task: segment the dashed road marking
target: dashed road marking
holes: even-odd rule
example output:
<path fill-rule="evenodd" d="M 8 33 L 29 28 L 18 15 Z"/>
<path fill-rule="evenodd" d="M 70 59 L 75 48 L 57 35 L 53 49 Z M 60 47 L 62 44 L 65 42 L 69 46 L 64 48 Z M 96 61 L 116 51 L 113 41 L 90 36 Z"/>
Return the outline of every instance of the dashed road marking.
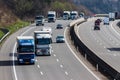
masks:
<path fill-rule="evenodd" d="M 37 65 L 38 68 L 41 68 L 39 67 L 41 66 Z"/>
<path fill-rule="evenodd" d="M 63 65 L 60 65 L 61 68 L 63 68 Z"/>
<path fill-rule="evenodd" d="M 37 62 L 39 60 L 36 59 L 35 61 Z"/>
<path fill-rule="evenodd" d="M 59 59 L 56 59 L 57 62 L 59 62 Z"/>
<path fill-rule="evenodd" d="M 57 55 L 53 54 L 54 57 L 57 57 L 55 56 Z"/>
<path fill-rule="evenodd" d="M 68 73 L 69 72 L 65 71 L 65 74 L 68 75 Z"/>
<path fill-rule="evenodd" d="M 43 73 L 44 72 L 40 71 L 40 74 L 43 75 Z"/>

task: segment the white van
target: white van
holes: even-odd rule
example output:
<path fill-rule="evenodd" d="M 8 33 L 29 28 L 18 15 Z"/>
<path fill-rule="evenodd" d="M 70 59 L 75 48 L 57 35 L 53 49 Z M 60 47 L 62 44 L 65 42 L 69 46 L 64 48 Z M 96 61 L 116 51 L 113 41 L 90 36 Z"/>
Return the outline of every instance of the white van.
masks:
<path fill-rule="evenodd" d="M 108 17 L 105 17 L 103 20 L 103 24 L 105 25 L 109 25 L 109 21 L 110 22 Z"/>

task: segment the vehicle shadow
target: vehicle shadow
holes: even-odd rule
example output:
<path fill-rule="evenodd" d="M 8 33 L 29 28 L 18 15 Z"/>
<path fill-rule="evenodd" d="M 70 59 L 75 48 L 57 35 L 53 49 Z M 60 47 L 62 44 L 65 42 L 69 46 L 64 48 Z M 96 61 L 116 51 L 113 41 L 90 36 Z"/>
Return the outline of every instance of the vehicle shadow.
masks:
<path fill-rule="evenodd" d="M 120 51 L 120 48 L 107 48 L 108 50 L 113 51 Z"/>
<path fill-rule="evenodd" d="M 0 66 L 13 66 L 13 60 L 0 60 Z M 17 61 L 15 59 L 14 64 L 15 65 L 17 65 Z"/>
<path fill-rule="evenodd" d="M 9 53 L 9 56 L 12 57 L 12 56 L 17 57 L 17 53 L 12 54 L 14 53 Z"/>

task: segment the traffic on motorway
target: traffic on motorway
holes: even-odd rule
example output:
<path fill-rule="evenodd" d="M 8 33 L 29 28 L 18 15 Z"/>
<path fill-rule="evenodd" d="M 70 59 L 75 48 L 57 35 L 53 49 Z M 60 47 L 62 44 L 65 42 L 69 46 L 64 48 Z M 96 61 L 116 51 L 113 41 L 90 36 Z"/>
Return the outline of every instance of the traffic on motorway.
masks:
<path fill-rule="evenodd" d="M 18 36 L 17 39 L 17 60 L 19 64 L 35 64 L 35 56 L 50 56 L 52 52 L 52 45 L 51 47 L 52 39 L 52 28 L 50 27 L 42 27 L 44 28 L 39 31 L 34 31 L 34 36 Z M 78 12 L 76 11 L 64 11 L 63 14 L 63 19 L 66 20 L 72 19 L 73 20 L 78 18 Z M 44 16 L 40 15 L 39 15 L 35 17 L 35 22 L 36 26 L 40 26 L 40 25 L 44 26 L 45 20 Z M 48 11 L 48 22 L 55 22 L 56 20 L 56 12 L 54 11 Z M 63 43 L 65 42 L 64 37 L 63 35 L 58 35 L 56 38 L 56 43 Z M 57 24 L 56 29 L 63 29 L 63 25 L 61 24 Z"/>
<path fill-rule="evenodd" d="M 60 80 L 77 80 L 81 79 L 88 80 L 101 80 L 97 76 L 87 69 L 86 68 L 84 69 L 82 65 L 81 67 L 80 61 L 75 59 L 71 53 L 69 49 L 66 49 L 66 38 L 63 31 L 68 24 L 73 20 L 74 20 L 78 19 L 78 15 L 79 16 L 77 11 L 64 11 L 63 14 L 63 20 L 60 20 L 58 23 L 58 20 L 56 18 L 56 12 L 54 11 L 48 11 L 48 16 L 47 20 L 48 22 L 46 23 L 45 17 L 41 15 L 37 15 L 35 18 L 35 26 L 34 24 L 35 30 L 34 29 L 33 33 L 31 33 L 32 31 L 26 35 L 17 35 L 16 40 L 17 43 L 16 48 L 16 57 L 13 57 L 14 63 L 13 61 L 14 68 L 13 66 L 14 77 L 15 75 L 15 80 L 18 80 L 18 78 L 24 80 L 29 79 L 30 75 L 31 77 L 31 79 L 29 80 L 33 80 L 35 75 L 38 77 L 36 78 L 34 79 L 36 80 L 38 79 L 43 80 L 54 80 L 58 79 L 59 76 Z M 113 14 L 109 14 L 109 16 L 110 17 L 100 18 L 95 20 L 94 25 L 94 30 L 101 30 L 101 24 L 103 21 L 104 25 L 109 25 L 109 22 L 115 19 L 111 19 L 115 17 L 113 17 L 110 19 L 111 16 L 110 15 L 114 15 Z M 59 66 L 62 70 L 59 70 L 58 67 L 53 66 L 52 64 L 56 64 L 56 65 L 60 64 Z M 47 77 L 43 71 L 48 72 L 49 76 L 48 74 Z M 15 66 L 16 62 L 21 66 Z M 35 64 L 35 66 L 29 65 L 27 64 Z M 47 61 L 46 59 L 48 59 L 53 62 L 51 62 Z M 42 76 L 39 76 L 38 74 L 39 72 Z M 60 23 L 62 21 L 64 22 L 64 24 Z M 61 74 L 64 72 L 62 71 L 65 70 L 64 73 L 66 74 Z M 29 74 L 31 71 L 33 71 L 33 73 Z M 61 32 L 62 34 L 57 33 L 57 32 Z M 60 53 L 56 55 L 55 53 Z M 56 57 L 56 63 L 55 61 L 54 57 L 55 59 Z M 25 65 L 20 65 L 20 64 L 24 64 Z M 40 72 L 37 71 L 39 71 L 38 69 L 40 69 Z M 35 67 L 37 66 L 37 70 Z M 65 24 L 66 21 L 67 24 Z M 59 60 L 62 59 L 62 61 Z M 62 63 L 63 61 L 64 63 L 64 64 Z M 76 75 L 73 74 L 76 73 Z M 42 77 L 43 75 L 45 77 Z M 28 35 L 31 34 L 33 35 Z M 55 45 L 57 46 L 52 46 Z M 16 61 L 14 60 L 17 59 Z M 52 76 L 55 75 L 57 76 Z M 25 77 L 28 76 L 29 76 L 29 77 Z M 57 24 L 56 22 L 57 20 Z M 45 25 L 47 24 L 47 26 Z M 59 54 L 59 58 L 58 56 Z M 20 74 L 19 72 L 20 70 Z M 87 77 L 86 75 L 87 73 Z M 59 73 L 56 73 L 57 72 Z M 84 76 L 81 76 L 82 75 Z"/>

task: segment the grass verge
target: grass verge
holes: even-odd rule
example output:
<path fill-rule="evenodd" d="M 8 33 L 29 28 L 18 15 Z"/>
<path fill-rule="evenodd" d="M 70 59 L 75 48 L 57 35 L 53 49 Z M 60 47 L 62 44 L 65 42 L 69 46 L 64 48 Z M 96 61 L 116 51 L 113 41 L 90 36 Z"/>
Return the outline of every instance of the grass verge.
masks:
<path fill-rule="evenodd" d="M 21 28 L 22 28 L 29 25 L 29 22 L 19 21 L 21 20 L 18 21 L 13 24 L 9 26 L 7 26 L 8 31 L 9 30 L 11 34 L 15 32 Z"/>
<path fill-rule="evenodd" d="M 21 28 L 22 28 L 29 25 L 30 23 L 29 22 L 25 22 L 20 20 L 16 21 L 15 23 L 5 27 L 5 29 L 6 29 L 11 33 L 9 35 L 15 32 Z M 1 29 L 0 32 L 0 40 L 5 34 Z M 1 44 L 4 40 L 0 43 L 0 46 Z"/>
<path fill-rule="evenodd" d="M 5 35 L 0 29 L 0 39 Z"/>

